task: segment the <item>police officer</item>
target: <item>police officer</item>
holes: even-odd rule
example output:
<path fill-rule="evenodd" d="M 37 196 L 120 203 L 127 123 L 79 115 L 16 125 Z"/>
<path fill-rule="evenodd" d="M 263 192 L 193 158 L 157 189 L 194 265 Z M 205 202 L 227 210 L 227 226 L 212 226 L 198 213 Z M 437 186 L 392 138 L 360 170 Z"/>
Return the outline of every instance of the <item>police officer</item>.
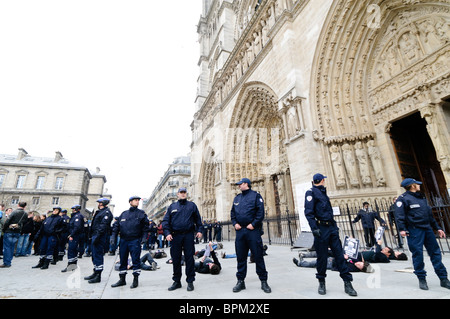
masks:
<path fill-rule="evenodd" d="M 433 217 L 432 210 L 428 203 L 426 198 L 420 191 L 421 182 L 411 178 L 407 178 L 401 183 L 401 187 L 405 188 L 406 192 L 399 196 L 396 202 L 395 213 L 395 217 L 401 237 L 407 237 L 408 245 L 412 255 L 414 271 L 419 281 L 419 287 L 424 290 L 428 290 L 428 286 L 426 280 L 426 272 L 424 269 L 424 264 L 423 247 L 425 247 L 429 255 L 435 271 L 441 282 L 441 287 L 450 289 L 450 283 L 447 277 L 447 271 L 442 262 L 442 257 L 440 249 L 433 230 L 437 231 L 441 239 L 446 237 L 444 232 Z"/>
<path fill-rule="evenodd" d="M 182 253 L 184 252 L 186 270 L 186 282 L 188 283 L 187 290 L 190 291 L 194 290 L 195 272 L 195 265 L 194 261 L 195 247 L 194 241 L 195 237 L 202 238 L 201 230 L 202 224 L 199 211 L 195 203 L 187 200 L 187 188 L 180 188 L 177 193 L 178 201 L 171 204 L 167 210 L 162 223 L 164 234 L 171 245 L 170 251 L 173 264 L 173 285 L 167 289 L 170 291 L 181 288 L 181 280 L 182 272 L 181 267 Z"/>
<path fill-rule="evenodd" d="M 78 248 L 81 237 L 84 236 L 84 227 L 85 219 L 81 212 L 81 205 L 75 205 L 71 208 L 72 210 L 72 214 L 69 222 L 67 240 L 68 238 L 68 264 L 66 268 L 60 271 L 63 272 L 72 271 L 77 268 L 78 254 Z"/>
<path fill-rule="evenodd" d="M 113 216 L 110 210 L 107 206 L 109 204 L 110 200 L 106 198 L 101 198 L 97 200 L 98 206 L 98 210 L 94 213 L 90 229 L 90 237 L 92 249 L 92 261 L 94 266 L 94 270 L 93 274 L 84 278 L 89 283 L 99 283 L 101 280 L 101 274 L 103 270 L 104 264 L 105 243 L 109 234 Z"/>
<path fill-rule="evenodd" d="M 37 234 L 35 236 L 35 242 L 41 235 L 40 250 L 40 259 L 38 264 L 32 268 L 48 269 L 49 265 L 53 258 L 54 252 L 57 247 L 58 242 L 58 238 L 65 227 L 65 223 L 59 214 L 62 211 L 61 207 L 54 207 L 51 215 L 46 218 Z"/>
<path fill-rule="evenodd" d="M 67 214 L 67 210 L 63 209 L 60 214 L 61 217 L 64 221 L 64 229 L 59 239 L 58 248 L 58 255 L 57 259 L 58 261 L 62 261 L 64 257 L 65 253 L 66 246 L 68 242 L 68 238 L 69 232 L 68 228 L 69 228 L 70 217 Z"/>
<path fill-rule="evenodd" d="M 326 192 L 325 181 L 327 177 L 321 174 L 315 174 L 313 177 L 313 183 L 312 188 L 307 191 L 305 195 L 305 216 L 307 219 L 314 236 L 314 244 L 317 254 L 317 272 L 316 277 L 319 281 L 319 287 L 318 292 L 322 295 L 326 295 L 326 287 L 325 282 L 327 266 L 328 252 L 329 247 L 335 257 L 336 265 L 344 282 L 345 292 L 351 296 L 357 296 L 357 292 L 353 288 L 351 283 L 353 278 L 347 267 L 341 241 L 339 237 L 339 229 L 334 219 L 332 206 Z"/>
<path fill-rule="evenodd" d="M 130 255 L 132 260 L 133 276 L 133 282 L 130 288 L 134 288 L 138 287 L 138 280 L 141 270 L 141 264 L 140 260 L 141 250 L 141 244 L 145 243 L 150 230 L 148 217 L 144 211 L 138 208 L 141 198 L 138 196 L 133 196 L 129 198 L 130 208 L 122 213 L 117 221 L 113 225 L 112 237 L 115 238 L 120 235 L 120 245 L 119 256 L 120 254 L 119 281 L 116 283 L 111 285 L 112 288 L 126 285 L 125 277 L 127 273 L 128 257 Z"/>
<path fill-rule="evenodd" d="M 271 289 L 267 283 L 268 275 L 263 256 L 262 229 L 262 224 L 265 214 L 264 207 L 264 203 L 261 195 L 251 189 L 251 182 L 248 178 L 244 178 L 236 183 L 242 192 L 235 197 L 231 211 L 231 220 L 236 231 L 235 247 L 237 259 L 237 271 L 236 276 L 238 281 L 236 285 L 233 289 L 233 292 L 239 292 L 246 288 L 244 281 L 247 273 L 247 260 L 249 249 L 254 257 L 256 265 L 256 272 L 261 282 L 261 289 L 267 293 L 271 293 Z"/>

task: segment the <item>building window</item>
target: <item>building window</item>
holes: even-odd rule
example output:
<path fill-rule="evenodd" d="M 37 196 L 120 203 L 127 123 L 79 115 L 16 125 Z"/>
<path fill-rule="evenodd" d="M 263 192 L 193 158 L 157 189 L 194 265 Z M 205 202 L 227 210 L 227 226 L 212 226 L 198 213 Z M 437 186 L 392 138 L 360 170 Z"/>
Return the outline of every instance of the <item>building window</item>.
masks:
<path fill-rule="evenodd" d="M 17 179 L 16 188 L 18 189 L 22 189 L 24 186 L 26 176 L 24 175 L 19 175 Z"/>
<path fill-rule="evenodd" d="M 11 200 L 11 205 L 15 205 L 19 204 L 20 199 L 21 198 L 17 196 L 13 196 Z"/>
<path fill-rule="evenodd" d="M 36 189 L 38 189 L 39 190 L 44 188 L 44 186 L 45 176 L 38 176 L 37 179 L 36 185 Z"/>
<path fill-rule="evenodd" d="M 32 199 L 32 203 L 34 206 L 38 206 L 40 203 L 40 197 L 33 197 Z"/>
<path fill-rule="evenodd" d="M 0 188 L 1 188 L 5 179 L 5 174 L 0 174 Z"/>
<path fill-rule="evenodd" d="M 52 205 L 59 205 L 60 199 L 59 197 L 53 197 L 52 200 Z"/>
<path fill-rule="evenodd" d="M 58 177 L 56 178 L 55 189 L 57 190 L 61 190 L 63 189 L 63 185 L 64 179 L 63 177 Z"/>

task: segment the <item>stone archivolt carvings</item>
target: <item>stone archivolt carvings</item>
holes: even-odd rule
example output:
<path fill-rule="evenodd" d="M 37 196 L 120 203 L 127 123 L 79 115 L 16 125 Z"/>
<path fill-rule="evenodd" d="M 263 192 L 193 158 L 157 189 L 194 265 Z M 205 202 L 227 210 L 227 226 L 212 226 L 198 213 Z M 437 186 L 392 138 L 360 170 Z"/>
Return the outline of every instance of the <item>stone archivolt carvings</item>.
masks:
<path fill-rule="evenodd" d="M 261 83 L 253 83 L 246 85 L 237 101 L 226 139 L 227 143 L 226 161 L 226 170 L 227 180 L 231 182 L 240 178 L 244 175 L 252 180 L 258 181 L 265 180 L 267 177 L 277 173 L 286 171 L 288 167 L 287 157 L 285 148 L 282 142 L 285 138 L 283 121 L 278 110 L 278 102 L 273 92 Z"/>
<path fill-rule="evenodd" d="M 338 0 L 333 3 L 330 15 L 321 37 L 314 63 L 313 81 L 315 85 L 313 97 L 318 119 L 318 128 L 314 133 L 314 139 L 323 142 L 328 153 L 337 189 L 347 189 L 366 186 L 385 187 L 386 183 L 380 151 L 376 144 L 377 137 L 375 132 L 379 126 L 389 129 L 389 123 L 441 99 L 449 94 L 450 62 L 450 1 L 400 0 L 378 1 L 380 12 L 380 27 L 369 27 L 367 1 Z M 444 142 L 447 135 L 442 132 L 433 131 L 433 124 L 428 128 L 437 136 L 433 141 L 436 149 L 440 148 L 444 150 L 440 156 L 443 169 L 449 161 L 449 148 Z M 435 112 L 423 113 L 428 123 L 434 123 L 443 117 L 435 117 Z M 355 182 L 358 176 L 359 185 Z"/>
<path fill-rule="evenodd" d="M 301 3 L 307 2 L 304 0 L 266 0 L 262 1 L 257 10 L 253 9 L 258 5 L 258 0 L 243 0 L 233 2 L 233 8 L 237 17 L 235 25 L 235 36 L 236 44 L 222 70 L 213 71 L 214 77 L 209 95 L 201 109 L 195 116 L 197 120 L 203 121 L 234 93 L 236 89 L 242 82 L 244 77 L 250 73 L 252 69 L 256 67 L 258 61 L 264 58 L 271 46 L 271 33 L 283 22 L 280 18 L 284 16 L 289 15 L 291 11 L 300 11 Z M 214 67 L 216 63 L 210 63 L 210 67 Z"/>

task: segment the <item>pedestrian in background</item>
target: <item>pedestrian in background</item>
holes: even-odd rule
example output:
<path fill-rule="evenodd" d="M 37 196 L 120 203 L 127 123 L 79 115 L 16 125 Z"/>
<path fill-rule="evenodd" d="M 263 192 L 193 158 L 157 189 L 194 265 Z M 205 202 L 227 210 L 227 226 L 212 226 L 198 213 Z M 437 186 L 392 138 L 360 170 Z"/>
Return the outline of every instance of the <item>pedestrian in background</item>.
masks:
<path fill-rule="evenodd" d="M 11 267 L 12 260 L 14 255 L 14 251 L 16 243 L 17 243 L 21 233 L 23 225 L 27 219 L 27 213 L 25 212 L 26 202 L 19 202 L 17 209 L 12 212 L 8 217 L 4 223 L 3 228 L 4 233 L 3 248 L 3 265 L 0 265 L 0 268 L 7 268 Z"/>

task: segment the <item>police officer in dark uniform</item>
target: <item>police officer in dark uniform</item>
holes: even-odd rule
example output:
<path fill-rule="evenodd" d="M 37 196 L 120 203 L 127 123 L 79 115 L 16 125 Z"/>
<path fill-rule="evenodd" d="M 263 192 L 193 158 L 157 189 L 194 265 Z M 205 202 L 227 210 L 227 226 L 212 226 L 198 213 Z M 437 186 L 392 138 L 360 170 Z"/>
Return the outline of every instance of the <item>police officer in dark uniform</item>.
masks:
<path fill-rule="evenodd" d="M 63 209 L 60 214 L 61 218 L 64 220 L 65 226 L 63 231 L 59 239 L 58 248 L 58 255 L 57 259 L 58 261 L 62 261 L 64 257 L 65 253 L 65 251 L 68 241 L 69 229 L 68 231 L 69 226 L 70 218 L 67 214 L 67 210 Z"/>
<path fill-rule="evenodd" d="M 326 192 L 325 183 L 326 176 L 319 174 L 315 174 L 313 178 L 313 187 L 307 191 L 305 195 L 305 216 L 307 219 L 314 236 L 314 246 L 317 253 L 317 272 L 316 277 L 319 281 L 319 287 L 318 292 L 322 295 L 326 295 L 326 289 L 325 282 L 327 266 L 328 252 L 328 248 L 330 248 L 335 258 L 336 265 L 344 282 L 345 292 L 351 296 L 357 296 L 357 292 L 353 288 L 351 283 L 353 278 L 347 267 L 342 245 L 339 235 L 339 229 L 334 219 L 332 206 Z"/>
<path fill-rule="evenodd" d="M 103 270 L 104 264 L 105 242 L 109 235 L 111 224 L 113 220 L 113 216 L 110 210 L 107 206 L 109 204 L 110 200 L 106 198 L 102 198 L 97 200 L 98 206 L 98 210 L 94 213 L 91 225 L 90 232 L 90 237 L 92 249 L 92 261 L 94 266 L 94 270 L 93 274 L 84 278 L 86 280 L 90 283 L 97 283 L 101 282 L 101 274 Z"/>
<path fill-rule="evenodd" d="M 262 224 L 265 215 L 264 206 L 264 202 L 261 195 L 255 191 L 251 190 L 251 182 L 248 178 L 244 178 L 237 183 L 242 193 L 235 197 L 231 211 L 231 220 L 236 231 L 235 247 L 237 259 L 237 271 L 236 276 L 238 281 L 236 285 L 233 289 L 233 292 L 238 292 L 246 288 L 244 280 L 247 274 L 247 259 L 249 250 L 250 250 L 256 264 L 256 272 L 261 282 L 261 289 L 267 293 L 271 293 L 271 289 L 267 283 L 268 275 L 263 257 Z"/>
<path fill-rule="evenodd" d="M 112 237 L 116 238 L 120 235 L 120 248 L 119 252 L 120 256 L 119 279 L 117 283 L 111 285 L 112 288 L 126 285 L 125 277 L 127 273 L 128 257 L 130 255 L 132 260 L 133 276 L 133 282 L 130 288 L 134 288 L 138 287 L 138 280 L 141 270 L 141 264 L 140 260 L 141 250 L 141 244 L 145 243 L 150 230 L 148 217 L 144 211 L 138 208 L 141 198 L 138 196 L 133 196 L 129 198 L 130 207 L 129 210 L 123 212 L 113 226 Z"/>
<path fill-rule="evenodd" d="M 68 237 L 68 264 L 66 268 L 60 271 L 63 272 L 72 271 L 77 268 L 78 254 L 78 247 L 81 237 L 84 236 L 84 227 L 85 219 L 81 212 L 81 205 L 75 205 L 71 208 L 72 210 L 72 214 L 69 222 L 67 239 Z"/>
<path fill-rule="evenodd" d="M 428 290 L 428 286 L 426 280 L 426 272 L 424 268 L 424 264 L 423 247 L 425 246 L 435 271 L 441 282 L 441 287 L 450 289 L 450 283 L 447 277 L 447 271 L 442 262 L 442 257 L 440 249 L 433 230 L 437 231 L 441 238 L 446 238 L 445 233 L 433 217 L 432 210 L 428 203 L 426 198 L 420 191 L 421 182 L 411 178 L 407 178 L 400 184 L 407 191 L 399 196 L 395 204 L 395 217 L 401 237 L 407 237 L 408 245 L 412 255 L 414 271 L 419 281 L 419 287 L 424 290 Z"/>
<path fill-rule="evenodd" d="M 167 210 L 162 222 L 163 230 L 167 240 L 171 243 L 170 251 L 173 264 L 173 285 L 167 289 L 171 291 L 182 287 L 181 284 L 182 268 L 181 270 L 182 253 L 184 252 L 186 270 L 186 282 L 188 283 L 187 290 L 190 291 L 194 290 L 195 272 L 195 263 L 194 261 L 195 247 L 194 241 L 195 237 L 202 238 L 201 228 L 202 223 L 199 211 L 195 203 L 187 200 L 187 188 L 180 188 L 177 193 L 178 201 L 171 204 Z"/>
<path fill-rule="evenodd" d="M 58 242 L 58 238 L 61 234 L 65 227 L 65 223 L 59 214 L 62 211 L 61 207 L 54 207 L 52 214 L 46 218 L 37 234 L 35 236 L 35 240 L 41 236 L 40 249 L 40 259 L 38 264 L 32 268 L 48 269 L 50 263 L 53 259 L 54 252 L 57 247 Z"/>

